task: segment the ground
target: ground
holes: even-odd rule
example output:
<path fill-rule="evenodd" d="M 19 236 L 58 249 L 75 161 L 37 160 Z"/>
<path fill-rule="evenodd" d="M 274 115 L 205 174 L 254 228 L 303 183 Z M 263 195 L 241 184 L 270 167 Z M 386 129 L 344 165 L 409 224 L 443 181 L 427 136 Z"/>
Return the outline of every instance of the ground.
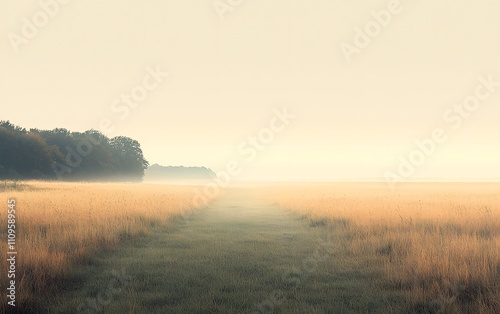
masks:
<path fill-rule="evenodd" d="M 206 208 L 195 212 L 188 217 L 176 219 L 169 227 L 155 227 L 151 235 L 132 240 L 111 252 L 102 252 L 88 265 L 78 270 L 68 279 L 71 283 L 66 289 L 48 301 L 45 310 L 54 313 L 74 313 L 78 307 L 82 313 L 331 313 L 401 313 L 405 301 L 403 297 L 395 293 L 384 292 L 379 285 L 383 276 L 380 264 L 364 265 L 349 258 L 344 249 L 341 226 L 312 224 L 305 218 L 255 196 L 251 189 L 233 188 L 225 191 L 223 196 L 214 201 Z"/>

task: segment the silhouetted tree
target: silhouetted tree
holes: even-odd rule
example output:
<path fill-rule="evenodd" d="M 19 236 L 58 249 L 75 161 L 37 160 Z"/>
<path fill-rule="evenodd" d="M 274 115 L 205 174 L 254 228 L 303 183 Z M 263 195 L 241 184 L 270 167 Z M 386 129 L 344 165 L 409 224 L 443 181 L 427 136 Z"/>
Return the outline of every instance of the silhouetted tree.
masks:
<path fill-rule="evenodd" d="M 122 179 L 131 178 L 136 178 L 142 180 L 144 174 L 144 170 L 150 165 L 144 158 L 139 142 L 130 138 L 122 136 L 118 136 L 111 139 L 110 144 L 114 151 L 114 156 L 117 163 L 118 176 Z"/>
<path fill-rule="evenodd" d="M 52 130 L 44 130 L 32 129 L 28 131 L 7 121 L 0 121 L 0 178 L 7 179 L 53 179 L 57 178 L 67 180 L 124 180 L 141 181 L 145 171 L 149 164 L 144 158 L 139 142 L 130 138 L 121 136 L 116 137 L 111 140 L 97 130 L 91 130 L 84 132 L 71 132 L 67 129 L 59 128 Z"/>

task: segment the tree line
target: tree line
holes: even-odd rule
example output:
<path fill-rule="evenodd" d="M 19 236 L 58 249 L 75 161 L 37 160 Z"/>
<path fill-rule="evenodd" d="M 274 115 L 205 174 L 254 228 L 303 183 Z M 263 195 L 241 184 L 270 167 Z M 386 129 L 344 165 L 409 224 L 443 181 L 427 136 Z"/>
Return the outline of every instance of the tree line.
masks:
<path fill-rule="evenodd" d="M 144 175 L 144 170 L 150 165 L 144 157 L 139 142 L 128 137 L 120 136 L 109 138 L 97 130 L 90 130 L 83 132 L 72 132 L 63 128 L 57 128 L 52 130 L 26 129 L 6 121 L 0 121 L 0 179 L 32 179 L 78 181 L 82 180 L 101 181 L 141 181 Z"/>

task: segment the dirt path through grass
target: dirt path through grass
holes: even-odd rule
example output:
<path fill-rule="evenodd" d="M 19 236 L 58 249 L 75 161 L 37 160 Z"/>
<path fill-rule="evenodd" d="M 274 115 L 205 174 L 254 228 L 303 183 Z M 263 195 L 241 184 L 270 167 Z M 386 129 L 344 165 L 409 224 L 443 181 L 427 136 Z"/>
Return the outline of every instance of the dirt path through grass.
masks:
<path fill-rule="evenodd" d="M 213 202 L 208 208 L 196 212 L 186 220 L 182 219 L 175 221 L 171 227 L 154 229 L 151 236 L 136 240 L 110 254 L 99 255 L 94 263 L 79 270 L 72 279 L 73 285 L 48 304 L 59 304 L 51 308 L 52 313 L 73 313 L 79 305 L 89 313 L 308 313 L 385 313 L 398 312 L 397 307 L 404 300 L 397 298 L 387 299 L 373 283 L 380 275 L 377 269 L 354 264 L 345 258 L 340 240 L 341 230 L 326 226 L 311 226 L 306 219 L 254 197 L 250 189 L 227 189 L 224 196 Z"/>

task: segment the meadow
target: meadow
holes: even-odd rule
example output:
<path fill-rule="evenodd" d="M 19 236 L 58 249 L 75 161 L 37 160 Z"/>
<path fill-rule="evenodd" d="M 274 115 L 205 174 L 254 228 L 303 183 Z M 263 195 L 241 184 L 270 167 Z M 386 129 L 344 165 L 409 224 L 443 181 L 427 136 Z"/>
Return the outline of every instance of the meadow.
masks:
<path fill-rule="evenodd" d="M 500 183 L 401 183 L 394 192 L 384 183 L 310 183 L 306 184 L 291 184 L 269 187 L 263 190 L 268 199 L 307 218 L 313 226 L 329 225 L 341 229 L 346 254 L 351 260 L 367 267 L 375 267 L 380 263 L 384 270 L 385 280 L 379 283 L 380 288 L 396 291 L 401 291 L 409 298 L 411 312 L 420 313 L 498 313 L 500 305 Z"/>
<path fill-rule="evenodd" d="M 202 210 L 191 208 L 196 186 L 111 183 L 66 183 L 30 181 L 0 184 L 6 216 L 8 199 L 16 199 L 17 293 L 18 310 L 57 313 L 74 312 L 87 298 L 100 294 L 114 268 L 125 266 L 133 282 L 110 303 L 97 310 L 106 313 L 161 313 L 208 312 L 232 313 L 253 312 L 298 313 L 304 308 L 313 313 L 495 313 L 500 306 L 500 193 L 499 183 L 404 183 L 392 192 L 385 183 L 311 183 L 252 185 L 229 188 Z M 326 260 L 321 260 L 308 275 L 295 290 L 283 281 L 283 275 L 315 256 L 316 239 L 329 236 L 335 245 Z M 277 289 L 283 292 L 285 301 L 272 304 L 272 309 L 262 310 L 263 305 L 269 306 L 269 294 Z M 6 220 L 2 219 L 0 225 L 2 239 L 0 249 L 6 253 Z M 7 263 L 1 262 L 0 274 L 7 274 Z M 6 299 L 2 297 L 0 312 L 6 312 Z M 1 275 L 2 288 L 7 285 L 6 276 Z"/>
<path fill-rule="evenodd" d="M 173 218 L 182 216 L 191 210 L 190 206 L 193 196 L 193 187 L 181 186 L 167 186 L 139 184 L 67 183 L 30 181 L 13 183 L 3 181 L 0 187 L 6 216 L 7 212 L 7 199 L 16 199 L 17 262 L 16 269 L 17 291 L 17 310 L 37 307 L 35 303 L 53 292 L 65 287 L 66 279 L 73 269 L 92 262 L 92 257 L 96 252 L 115 248 L 128 239 L 148 235 L 153 227 L 169 224 Z M 0 226 L 2 239 L 0 249 L 3 253 L 7 251 L 6 235 L 7 225 L 6 219 L 2 218 Z M 2 287 L 7 287 L 7 265 L 2 261 L 0 270 Z M 2 297 L 0 312 L 6 312 L 6 298 Z"/>

